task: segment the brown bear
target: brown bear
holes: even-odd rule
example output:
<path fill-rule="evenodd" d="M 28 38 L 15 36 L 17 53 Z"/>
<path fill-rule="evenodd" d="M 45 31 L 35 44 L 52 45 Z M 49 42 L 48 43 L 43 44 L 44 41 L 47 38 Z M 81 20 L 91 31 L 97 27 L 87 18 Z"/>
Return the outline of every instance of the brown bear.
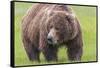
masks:
<path fill-rule="evenodd" d="M 67 52 L 68 56 L 68 57 L 70 61 L 76 61 L 74 60 L 80 61 L 82 56 L 83 45 L 82 36 L 80 25 L 78 20 L 72 10 L 68 5 L 58 4 L 45 4 L 35 3 L 28 11 L 23 18 L 22 23 L 22 38 L 24 47 L 28 56 L 31 61 L 35 60 L 36 61 L 40 61 L 40 52 L 42 52 L 43 53 L 46 60 L 49 61 L 57 61 L 58 59 L 57 54 L 59 46 L 60 47 L 64 45 L 68 48 L 66 49 L 68 53 Z"/>

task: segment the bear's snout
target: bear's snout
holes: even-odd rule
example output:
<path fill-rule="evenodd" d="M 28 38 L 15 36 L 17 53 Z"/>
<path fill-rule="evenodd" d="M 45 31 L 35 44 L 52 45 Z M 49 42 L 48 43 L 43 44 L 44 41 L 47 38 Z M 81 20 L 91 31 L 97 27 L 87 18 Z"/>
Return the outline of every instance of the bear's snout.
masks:
<path fill-rule="evenodd" d="M 53 27 L 48 34 L 47 39 L 48 44 L 52 45 L 50 44 L 54 45 L 57 44 L 57 38 L 56 31 Z"/>
<path fill-rule="evenodd" d="M 48 44 L 53 44 L 53 40 L 51 36 L 47 36 L 47 40 Z"/>

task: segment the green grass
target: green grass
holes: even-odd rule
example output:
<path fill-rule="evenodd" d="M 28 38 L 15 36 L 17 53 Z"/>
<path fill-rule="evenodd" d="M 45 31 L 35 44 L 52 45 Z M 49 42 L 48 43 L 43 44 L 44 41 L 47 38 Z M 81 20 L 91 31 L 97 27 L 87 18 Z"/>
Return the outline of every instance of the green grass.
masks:
<path fill-rule="evenodd" d="M 80 22 L 81 28 L 82 28 L 83 44 L 84 44 L 83 47 L 84 50 L 83 51 L 82 62 L 95 61 L 96 61 L 96 8 L 94 7 L 77 6 L 71 6 L 76 14 Z M 69 63 L 66 53 L 66 51 L 65 47 L 60 48 L 58 53 L 59 61 L 57 62 L 49 62 L 51 63 L 46 62 L 41 52 L 41 58 L 40 56 L 41 62 L 42 63 L 34 62 L 29 61 L 28 57 L 27 56 L 22 43 L 21 34 L 21 21 L 23 16 L 26 12 L 28 8 L 30 8 L 32 4 L 30 3 L 24 3 L 16 2 L 15 5 L 15 20 L 14 24 L 15 28 L 15 46 L 14 44 L 15 48 L 15 65 L 17 66 L 28 65 L 32 65 L 47 64 L 62 63 Z"/>

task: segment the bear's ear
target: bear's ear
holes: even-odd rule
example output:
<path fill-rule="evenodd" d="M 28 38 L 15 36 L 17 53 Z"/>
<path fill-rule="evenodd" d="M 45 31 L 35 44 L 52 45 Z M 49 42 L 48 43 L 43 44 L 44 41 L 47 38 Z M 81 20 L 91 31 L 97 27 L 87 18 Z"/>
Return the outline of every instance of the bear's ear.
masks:
<path fill-rule="evenodd" d="M 66 16 L 67 20 L 69 23 L 70 25 L 71 23 L 71 27 L 72 35 L 70 39 L 71 40 L 72 39 L 77 35 L 78 31 L 78 22 L 76 17 L 75 14 L 67 14 Z"/>
<path fill-rule="evenodd" d="M 73 13 L 68 14 L 67 12 L 66 17 L 66 19 L 71 23 L 75 23 L 75 21 L 76 17 L 74 13 Z"/>

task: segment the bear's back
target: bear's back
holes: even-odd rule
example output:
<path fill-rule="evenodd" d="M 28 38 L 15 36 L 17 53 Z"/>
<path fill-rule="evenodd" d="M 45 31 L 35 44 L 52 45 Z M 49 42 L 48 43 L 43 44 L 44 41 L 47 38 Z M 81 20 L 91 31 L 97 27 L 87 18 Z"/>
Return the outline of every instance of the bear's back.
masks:
<path fill-rule="evenodd" d="M 27 24 L 28 22 L 28 25 L 30 21 L 31 22 L 35 17 L 40 16 L 38 14 L 42 13 L 43 11 L 44 13 L 47 12 L 49 10 L 54 11 L 55 10 L 60 11 L 64 11 L 71 12 L 71 10 L 67 5 L 63 5 L 51 4 L 41 4 L 35 3 L 37 4 L 33 4 L 32 6 L 26 13 L 23 17 L 23 21 L 22 19 L 23 24 Z M 38 17 L 40 20 L 41 16 L 40 18 Z"/>

